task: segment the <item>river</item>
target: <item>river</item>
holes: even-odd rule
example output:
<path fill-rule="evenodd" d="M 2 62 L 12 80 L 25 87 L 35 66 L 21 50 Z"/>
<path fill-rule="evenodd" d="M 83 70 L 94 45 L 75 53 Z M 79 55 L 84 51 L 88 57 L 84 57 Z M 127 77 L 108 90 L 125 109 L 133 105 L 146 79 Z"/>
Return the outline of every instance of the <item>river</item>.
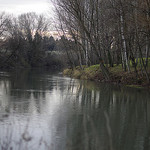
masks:
<path fill-rule="evenodd" d="M 49 70 L 41 70 L 36 69 L 32 70 L 24 70 L 9 72 L 0 72 L 0 149 L 22 150 L 150 150 L 150 95 L 149 91 L 138 89 L 122 87 L 108 84 L 102 84 L 90 81 L 74 79 L 68 77 L 64 77 L 57 72 Z"/>

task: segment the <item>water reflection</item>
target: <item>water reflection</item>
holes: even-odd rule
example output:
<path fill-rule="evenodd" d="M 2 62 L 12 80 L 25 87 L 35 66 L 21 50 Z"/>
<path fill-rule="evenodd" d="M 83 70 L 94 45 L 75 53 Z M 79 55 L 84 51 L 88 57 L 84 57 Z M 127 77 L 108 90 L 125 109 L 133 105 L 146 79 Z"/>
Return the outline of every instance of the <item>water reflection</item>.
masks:
<path fill-rule="evenodd" d="M 81 109 L 79 114 L 75 114 L 71 121 L 72 123 L 71 127 L 74 126 L 74 132 L 71 132 L 70 139 L 72 139 L 71 146 L 75 149 L 101 149 L 130 150 L 141 150 L 146 149 L 146 150 L 150 149 L 150 137 L 149 139 L 150 133 L 150 112 L 148 108 L 150 108 L 149 93 L 144 91 L 131 89 L 123 89 L 108 85 L 105 84 L 96 86 L 89 82 L 81 84 L 80 81 L 80 85 L 75 103 L 77 109 Z M 107 123 L 107 119 L 104 113 L 106 113 L 109 120 Z M 72 133 L 76 134 L 74 137 Z"/>
<path fill-rule="evenodd" d="M 0 73 L 0 149 L 8 149 L 12 148 L 17 150 L 30 149 L 39 149 L 43 150 L 47 149 L 54 150 L 127 150 L 150 150 L 150 101 L 149 99 L 150 95 L 148 91 L 132 89 L 133 88 L 123 88 L 106 84 L 97 84 L 93 82 L 77 80 L 64 77 L 61 76 L 52 71 L 30 70 L 26 70 L 19 72 L 13 72 L 9 73 L 3 72 Z"/>

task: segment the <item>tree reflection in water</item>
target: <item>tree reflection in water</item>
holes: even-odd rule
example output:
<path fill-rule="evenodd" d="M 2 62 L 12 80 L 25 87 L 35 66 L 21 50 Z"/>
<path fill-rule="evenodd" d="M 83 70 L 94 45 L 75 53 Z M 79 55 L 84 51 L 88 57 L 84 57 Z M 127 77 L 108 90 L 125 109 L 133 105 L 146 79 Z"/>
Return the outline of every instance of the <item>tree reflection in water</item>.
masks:
<path fill-rule="evenodd" d="M 139 150 L 148 150 L 150 147 L 150 142 L 149 138 L 150 134 L 150 112 L 148 108 L 150 107 L 149 95 L 148 91 L 140 90 L 129 88 L 123 88 L 114 86 L 107 84 L 100 84 L 95 87 L 95 83 L 87 81 L 80 81 L 76 95 L 74 102 L 75 109 L 77 109 L 69 122 L 71 122 L 71 126 L 69 123 L 67 134 L 68 133 L 70 149 L 87 150 L 99 150 L 97 149 L 106 150 Z"/>
<path fill-rule="evenodd" d="M 0 80 L 0 148 L 7 149 L 13 148 L 14 149 L 39 149 L 43 150 L 47 149 L 54 150 L 127 150 L 150 150 L 150 139 L 149 141 L 150 133 L 150 101 L 149 99 L 150 95 L 148 91 L 119 87 L 108 84 L 103 84 L 67 78 L 53 74 L 52 71 L 40 71 L 26 70 L 20 74 L 19 72 L 13 73 L 0 73 Z"/>

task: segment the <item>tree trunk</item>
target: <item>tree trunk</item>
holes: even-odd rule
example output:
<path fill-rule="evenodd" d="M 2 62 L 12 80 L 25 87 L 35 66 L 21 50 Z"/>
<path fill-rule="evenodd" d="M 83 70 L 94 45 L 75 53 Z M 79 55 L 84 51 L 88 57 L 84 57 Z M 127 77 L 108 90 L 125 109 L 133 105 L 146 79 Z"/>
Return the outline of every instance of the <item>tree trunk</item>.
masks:
<path fill-rule="evenodd" d="M 124 23 L 123 17 L 121 12 L 120 18 L 121 26 L 121 35 L 123 48 L 123 52 L 122 57 L 123 57 L 123 61 L 125 61 L 125 65 L 127 66 L 128 72 L 130 72 L 129 63 L 128 62 L 127 51 L 126 42 L 124 34 L 124 28 L 123 21 Z M 124 65 L 124 67 L 125 67 L 125 66 Z"/>

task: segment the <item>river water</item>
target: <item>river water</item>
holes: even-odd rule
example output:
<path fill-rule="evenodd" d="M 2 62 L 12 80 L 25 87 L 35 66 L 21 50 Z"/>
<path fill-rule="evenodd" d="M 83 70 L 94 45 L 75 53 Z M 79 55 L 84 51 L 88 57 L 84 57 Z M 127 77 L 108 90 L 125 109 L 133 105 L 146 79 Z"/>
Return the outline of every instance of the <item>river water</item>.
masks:
<path fill-rule="evenodd" d="M 0 72 L 0 149 L 5 150 L 9 149 L 14 150 L 150 150 L 150 93 L 145 90 L 121 87 L 108 84 L 102 84 L 94 82 L 74 79 L 64 77 L 60 74 L 49 70 L 21 70 L 14 72 Z"/>

